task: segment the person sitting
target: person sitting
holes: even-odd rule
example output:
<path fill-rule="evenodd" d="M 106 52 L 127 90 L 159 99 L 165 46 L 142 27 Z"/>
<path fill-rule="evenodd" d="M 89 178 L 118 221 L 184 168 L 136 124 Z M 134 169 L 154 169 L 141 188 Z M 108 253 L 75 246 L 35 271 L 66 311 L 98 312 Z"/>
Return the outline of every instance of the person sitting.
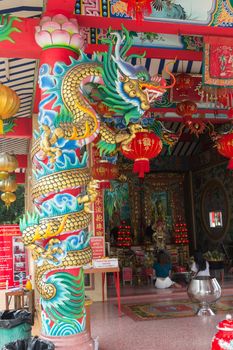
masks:
<path fill-rule="evenodd" d="M 168 254 L 164 251 L 160 251 L 158 254 L 157 261 L 158 262 L 154 263 L 153 268 L 155 271 L 156 278 L 155 285 L 156 288 L 163 289 L 172 287 L 181 288 L 181 285 L 178 284 L 171 280 L 171 272 L 172 266 L 170 262 L 170 258 Z"/>
<path fill-rule="evenodd" d="M 201 251 L 195 251 L 194 254 L 194 261 L 191 267 L 192 277 L 203 276 L 205 276 L 210 277 L 209 264 L 203 256 Z"/>

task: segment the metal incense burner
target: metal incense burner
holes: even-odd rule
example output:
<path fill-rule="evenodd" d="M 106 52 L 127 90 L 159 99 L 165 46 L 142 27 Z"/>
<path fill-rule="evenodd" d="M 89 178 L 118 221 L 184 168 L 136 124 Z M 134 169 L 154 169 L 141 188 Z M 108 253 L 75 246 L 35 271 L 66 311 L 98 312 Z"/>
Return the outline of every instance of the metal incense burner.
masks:
<path fill-rule="evenodd" d="M 200 304 L 200 308 L 198 309 L 197 314 L 199 316 L 210 316 L 215 314 L 211 308 L 210 309 L 210 304 L 211 304 L 217 301 L 221 296 L 221 288 L 217 280 L 214 278 L 209 277 L 205 276 L 199 276 L 192 279 L 188 287 L 188 288 L 187 292 L 189 297 L 192 301 Z"/>

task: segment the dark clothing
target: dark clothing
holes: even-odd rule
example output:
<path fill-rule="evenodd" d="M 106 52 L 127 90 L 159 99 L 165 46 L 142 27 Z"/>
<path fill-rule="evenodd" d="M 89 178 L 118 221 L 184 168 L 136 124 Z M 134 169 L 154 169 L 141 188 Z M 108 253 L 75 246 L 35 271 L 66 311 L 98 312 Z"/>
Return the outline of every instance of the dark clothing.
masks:
<path fill-rule="evenodd" d="M 156 263 L 153 265 L 153 269 L 155 270 L 157 278 L 158 277 L 165 278 L 169 276 L 169 272 L 171 271 L 172 267 L 172 265 L 171 264 L 167 264 L 161 265 L 160 263 Z"/>

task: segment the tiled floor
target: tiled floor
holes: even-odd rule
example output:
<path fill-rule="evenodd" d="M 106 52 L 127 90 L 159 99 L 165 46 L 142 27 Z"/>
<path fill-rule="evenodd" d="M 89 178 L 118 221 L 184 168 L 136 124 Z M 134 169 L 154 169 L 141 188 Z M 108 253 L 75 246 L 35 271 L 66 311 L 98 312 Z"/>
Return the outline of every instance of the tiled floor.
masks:
<path fill-rule="evenodd" d="M 92 334 L 93 338 L 99 336 L 99 350 L 130 350 L 134 349 L 139 350 L 211 350 L 211 340 L 216 331 L 215 327 L 224 315 L 202 318 L 197 316 L 189 318 L 163 320 L 141 321 L 135 322 L 127 316 L 118 317 L 116 305 L 109 302 L 104 304 L 100 303 L 95 303 L 92 307 Z"/>
<path fill-rule="evenodd" d="M 203 318 L 197 316 L 177 319 L 142 321 L 135 321 L 125 315 L 118 318 L 117 301 L 112 291 L 112 296 L 109 301 L 104 303 L 100 302 L 93 303 L 91 307 L 91 318 L 92 338 L 99 337 L 99 350 L 194 350 L 211 350 L 211 340 L 216 331 L 216 325 L 226 316 L 223 314 Z M 155 301 L 153 300 L 187 298 L 186 289 L 179 290 L 175 289 L 157 290 L 153 287 L 149 287 L 146 292 L 146 288 L 138 288 L 133 290 L 133 287 L 128 287 L 122 290 L 122 304 L 132 302 Z M 233 295 L 233 285 L 232 281 L 225 281 L 222 290 L 222 295 Z M 39 330 L 35 327 L 34 334 L 38 334 Z M 132 297 L 132 291 L 136 294 Z"/>
<path fill-rule="evenodd" d="M 215 316 L 202 318 L 197 316 L 186 318 L 163 320 L 141 321 L 136 322 L 127 316 L 118 317 L 114 289 L 111 293 L 110 301 L 106 303 L 94 303 L 91 310 L 92 316 L 91 320 L 92 330 L 92 335 L 94 338 L 99 336 L 100 350 L 129 350 L 133 349 L 140 350 L 211 350 L 211 340 L 216 331 L 216 325 L 226 316 L 222 314 Z M 152 286 L 146 289 L 142 287 L 138 288 L 128 286 L 122 289 L 122 303 L 150 301 L 161 299 L 172 299 L 187 298 L 186 287 L 180 290 L 176 289 L 157 290 Z M 233 295 L 233 286 L 232 279 L 225 281 L 222 287 L 222 295 Z"/>

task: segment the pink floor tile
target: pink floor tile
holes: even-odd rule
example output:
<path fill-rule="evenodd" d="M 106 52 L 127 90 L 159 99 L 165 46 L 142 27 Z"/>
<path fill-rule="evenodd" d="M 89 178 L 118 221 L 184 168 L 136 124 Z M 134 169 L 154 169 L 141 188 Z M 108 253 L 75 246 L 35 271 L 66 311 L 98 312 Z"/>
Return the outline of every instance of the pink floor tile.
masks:
<path fill-rule="evenodd" d="M 113 293 L 111 299 L 104 304 L 100 302 L 93 304 L 91 310 L 92 318 L 91 316 L 92 334 L 93 337 L 99 336 L 100 350 L 130 350 L 134 349 L 139 350 L 210 350 L 212 337 L 216 332 L 216 326 L 221 320 L 225 318 L 224 314 L 203 318 L 197 316 L 177 319 L 142 321 L 134 321 L 126 315 L 118 317 L 116 303 L 116 299 Z M 187 298 L 186 289 L 176 290 L 157 291 L 154 289 L 150 289 L 148 294 L 142 294 L 142 290 L 137 290 L 134 297 L 130 296 L 130 288 L 123 291 L 122 304 L 126 304 L 131 302 L 135 303 L 137 299 L 140 303 L 161 299 L 163 298 L 167 300 L 172 299 Z M 222 295 L 233 295 L 232 281 L 231 284 L 225 284 Z"/>
<path fill-rule="evenodd" d="M 114 304 L 109 302 L 104 304 L 100 303 L 94 303 L 92 307 L 92 337 L 99 336 L 100 350 L 129 350 L 133 349 L 142 350 L 200 350 L 210 350 L 211 346 L 211 340 L 216 331 L 216 326 L 220 320 L 224 318 L 224 315 L 220 315 L 203 318 L 196 316 L 189 318 L 162 320 L 142 321 L 136 322 L 124 315 L 119 318 L 117 314 L 117 309 Z"/>

